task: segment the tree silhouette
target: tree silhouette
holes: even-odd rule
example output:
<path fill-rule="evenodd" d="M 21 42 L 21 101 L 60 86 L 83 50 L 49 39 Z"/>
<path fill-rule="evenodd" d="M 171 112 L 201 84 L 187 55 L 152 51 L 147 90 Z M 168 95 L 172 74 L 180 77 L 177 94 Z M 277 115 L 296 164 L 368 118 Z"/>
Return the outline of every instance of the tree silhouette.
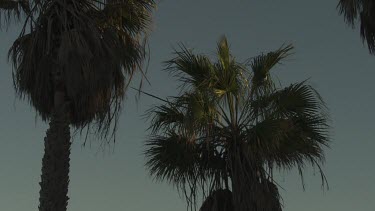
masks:
<path fill-rule="evenodd" d="M 141 69 L 141 64 L 145 56 L 145 48 L 143 40 L 147 35 L 152 9 L 155 5 L 154 0 L 0 0 L 0 10 L 1 26 L 7 26 L 16 22 L 22 23 L 23 27 L 18 37 L 14 42 L 9 52 L 9 57 L 14 66 L 13 76 L 15 88 L 19 96 L 27 99 L 44 121 L 49 121 L 50 125 L 45 140 L 45 152 L 42 163 L 42 169 L 39 211 L 61 211 L 66 210 L 68 199 L 70 140 L 70 125 L 77 129 L 82 129 L 86 127 L 93 128 L 100 138 L 110 139 L 115 132 L 117 119 L 128 83 L 132 78 L 133 74 Z"/>
<path fill-rule="evenodd" d="M 207 198 L 201 207 L 201 211 L 225 210 L 246 211 L 252 210 L 261 211 L 282 210 L 277 185 L 272 177 L 275 169 L 290 169 L 296 167 L 302 177 L 303 169 L 308 163 L 319 168 L 324 185 L 326 181 L 320 165 L 324 159 L 323 148 L 328 145 L 329 139 L 327 134 L 329 128 L 325 105 L 318 93 L 304 81 L 292 84 L 284 88 L 278 88 L 269 72 L 290 54 L 292 46 L 283 46 L 275 51 L 260 55 L 248 60 L 245 64 L 237 62 L 230 52 L 226 37 L 219 41 L 217 49 L 217 59 L 213 61 L 205 55 L 196 55 L 182 45 L 181 51 L 175 51 L 175 57 L 167 62 L 167 69 L 182 82 L 179 96 L 165 100 L 165 104 L 159 105 L 150 109 L 149 113 L 151 120 L 150 137 L 146 142 L 147 165 L 152 175 L 159 180 L 166 180 L 174 185 L 185 194 L 190 209 L 196 208 L 196 196 L 201 193 Z"/>

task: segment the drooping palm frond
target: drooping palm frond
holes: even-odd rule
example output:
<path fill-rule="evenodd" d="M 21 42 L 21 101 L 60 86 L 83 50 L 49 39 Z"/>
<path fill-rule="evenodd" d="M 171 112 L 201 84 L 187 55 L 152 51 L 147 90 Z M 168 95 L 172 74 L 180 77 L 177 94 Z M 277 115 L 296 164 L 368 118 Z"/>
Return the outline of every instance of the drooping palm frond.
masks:
<path fill-rule="evenodd" d="M 160 180 L 166 179 L 170 182 L 176 183 L 177 184 L 187 182 L 191 179 L 188 178 L 195 178 L 197 175 L 196 168 L 198 167 L 199 159 L 199 146 L 195 142 L 195 140 L 189 140 L 189 137 L 185 137 L 177 134 L 171 131 L 164 136 L 155 136 L 150 139 L 145 145 L 150 147 L 145 153 L 149 160 L 146 165 L 150 168 L 150 173 Z"/>
<path fill-rule="evenodd" d="M 37 1 L 40 5 L 38 15 L 30 30 L 23 30 L 8 54 L 14 65 L 14 81 L 17 92 L 20 96 L 28 98 L 30 102 L 44 120 L 48 120 L 52 112 L 53 106 L 53 94 L 56 87 L 56 78 L 58 74 L 66 94 L 67 99 L 71 104 L 70 115 L 72 124 L 79 129 L 89 125 L 95 126 L 100 135 L 107 136 L 112 123 L 117 119 L 128 83 L 132 78 L 134 73 L 142 68 L 142 62 L 145 57 L 145 47 L 142 43 L 151 21 L 151 10 L 155 5 L 153 0 L 125 1 L 97 1 L 83 0 L 79 1 L 69 0 Z"/>
<path fill-rule="evenodd" d="M 19 10 L 20 4 L 21 2 L 20 1 L 10 0 L 1 0 L 0 3 L 0 9 L 7 10 Z"/>
<path fill-rule="evenodd" d="M 340 0 L 338 6 L 339 12 L 343 15 L 345 20 L 349 25 L 354 26 L 358 19 L 360 22 L 360 34 L 363 40 L 367 43 L 369 50 L 371 54 L 375 54 L 375 3 L 370 0 Z"/>
<path fill-rule="evenodd" d="M 20 21 L 22 16 L 30 18 L 31 12 L 31 8 L 30 1 L 28 0 L 0 0 L 0 28 L 4 25 L 8 26 L 11 22 L 12 20 L 19 21 Z"/>
<path fill-rule="evenodd" d="M 266 162 L 269 167 L 275 167 L 287 169 L 295 167 L 302 169 L 306 166 L 306 162 L 318 167 L 320 169 L 319 163 L 324 162 L 323 148 L 329 146 L 329 137 L 328 133 L 329 127 L 329 118 L 328 118 L 325 105 L 320 96 L 311 86 L 307 85 L 304 82 L 293 84 L 283 89 L 277 91 L 268 96 L 257 99 L 258 103 L 254 103 L 249 106 L 259 114 L 258 122 L 254 126 L 246 127 L 244 135 L 248 140 L 248 147 L 252 154 Z M 324 178 L 324 174 L 320 170 L 323 179 Z M 323 185 L 326 181 L 322 179 Z M 262 105 L 263 109 L 258 108 Z"/>
<path fill-rule="evenodd" d="M 200 191 L 206 192 L 205 187 L 208 187 L 208 191 L 214 188 L 222 188 L 226 176 L 226 161 L 213 142 L 207 143 L 198 137 L 192 136 L 187 136 L 187 134 L 178 134 L 172 131 L 168 131 L 163 135 L 153 135 L 146 143 L 147 150 L 144 152 L 148 160 L 146 164 L 151 174 L 158 180 L 166 180 L 178 188 L 184 195 L 189 206 L 192 210 L 195 207 L 197 194 Z"/>
<path fill-rule="evenodd" d="M 340 0 L 338 6 L 339 12 L 344 15 L 345 20 L 350 24 L 354 26 L 354 23 L 355 21 L 358 17 L 359 16 L 362 5 L 361 4 L 362 1 L 360 0 Z"/>

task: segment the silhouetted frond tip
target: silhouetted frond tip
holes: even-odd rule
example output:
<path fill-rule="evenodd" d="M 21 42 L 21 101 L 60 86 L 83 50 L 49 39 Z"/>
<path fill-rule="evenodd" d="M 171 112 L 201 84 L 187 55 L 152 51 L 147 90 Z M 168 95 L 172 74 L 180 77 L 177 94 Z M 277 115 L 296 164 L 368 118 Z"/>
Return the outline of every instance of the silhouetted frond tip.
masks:
<path fill-rule="evenodd" d="M 340 0 L 338 5 L 339 13 L 343 15 L 346 22 L 353 27 L 354 27 L 357 21 L 361 22 L 360 23 L 360 34 L 363 41 L 367 43 L 369 50 L 371 54 L 375 54 L 375 5 L 373 1 L 367 0 L 366 1 L 362 0 Z"/>

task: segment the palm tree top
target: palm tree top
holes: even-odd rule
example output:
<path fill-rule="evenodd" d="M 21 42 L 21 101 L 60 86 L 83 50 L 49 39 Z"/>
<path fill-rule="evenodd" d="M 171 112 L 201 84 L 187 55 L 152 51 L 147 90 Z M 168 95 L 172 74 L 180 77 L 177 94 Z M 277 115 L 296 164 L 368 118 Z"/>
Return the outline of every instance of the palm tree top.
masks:
<path fill-rule="evenodd" d="M 303 178 L 302 170 L 308 163 L 318 167 L 322 176 L 322 181 L 325 185 L 325 177 L 320 167 L 324 159 L 323 147 L 328 146 L 329 140 L 328 132 L 329 128 L 326 106 L 319 94 L 305 81 L 293 84 L 281 89 L 272 79 L 272 70 L 290 54 L 293 48 L 291 45 L 285 45 L 274 51 L 257 56 L 243 63 L 237 61 L 231 54 L 227 40 L 224 36 L 218 43 L 216 60 L 201 54 L 197 55 L 182 45 L 181 51 L 176 51 L 174 58 L 166 62 L 167 69 L 182 82 L 180 94 L 176 97 L 170 98 L 168 102 L 150 109 L 149 114 L 151 119 L 150 130 L 151 134 L 146 143 L 146 149 L 147 165 L 151 173 L 157 180 L 166 180 L 177 186 L 185 195 L 189 205 L 195 205 L 195 198 L 200 191 L 207 194 L 220 189 L 228 189 L 228 180 L 235 180 L 240 172 L 249 172 L 248 176 L 241 179 L 244 183 L 253 176 L 273 181 L 273 171 L 279 169 L 289 169 L 296 167 Z M 236 167 L 234 165 L 237 155 L 249 161 Z M 233 152 L 233 143 L 239 146 L 237 154 Z M 240 168 L 239 172 L 233 169 Z M 250 176 L 255 171 L 256 175 Z M 240 193 L 233 191 L 235 195 Z"/>
<path fill-rule="evenodd" d="M 83 128 L 91 125 L 97 128 L 101 135 L 107 136 L 113 122 L 116 122 L 128 84 L 135 73 L 142 70 L 142 63 L 146 55 L 145 44 L 152 18 L 152 10 L 156 3 L 152 0 L 22 0 L 18 1 L 0 0 L 0 12 L 2 24 L 10 25 L 12 20 L 20 21 L 24 24 L 19 36 L 13 44 L 9 52 L 9 58 L 13 64 L 13 75 L 16 91 L 21 98 L 26 97 L 43 119 L 48 120 L 51 116 L 53 108 L 53 93 L 57 88 L 65 90 L 71 108 L 71 123 L 78 128 Z M 57 76 L 62 78 L 61 86 L 57 87 L 54 83 Z"/>

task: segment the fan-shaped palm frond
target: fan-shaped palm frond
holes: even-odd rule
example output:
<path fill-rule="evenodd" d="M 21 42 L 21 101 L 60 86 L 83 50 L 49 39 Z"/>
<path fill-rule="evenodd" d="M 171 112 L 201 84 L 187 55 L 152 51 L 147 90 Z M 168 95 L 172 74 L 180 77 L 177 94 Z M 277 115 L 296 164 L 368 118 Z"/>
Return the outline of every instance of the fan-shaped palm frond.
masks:
<path fill-rule="evenodd" d="M 248 104 L 248 108 L 244 109 L 245 112 L 243 121 L 245 129 L 243 135 L 244 139 L 247 139 L 249 154 L 261 160 L 269 166 L 274 167 L 290 169 L 296 166 L 299 170 L 302 178 L 302 169 L 306 166 L 306 162 L 318 167 L 321 173 L 323 186 L 326 182 L 324 174 L 321 170 L 320 163 L 324 161 L 323 146 L 328 147 L 329 140 L 328 131 L 329 127 L 327 113 L 325 105 L 317 91 L 304 82 L 292 84 L 284 89 L 276 90 L 270 95 L 264 95 Z M 258 120 L 254 123 L 250 123 L 254 118 Z M 251 127 L 245 126 L 246 125 L 251 125 Z"/>
<path fill-rule="evenodd" d="M 338 6 L 340 14 L 342 14 L 349 25 L 354 26 L 358 19 L 360 22 L 360 34 L 363 40 L 367 43 L 369 50 L 371 54 L 375 54 L 375 3 L 370 0 L 340 0 Z"/>
<path fill-rule="evenodd" d="M 199 193 L 197 187 L 204 187 L 203 193 L 211 193 L 200 210 L 212 210 L 217 204 L 216 193 L 221 190 L 228 189 L 235 210 L 281 210 L 280 197 L 272 176 L 275 169 L 290 169 L 295 167 L 301 172 L 307 163 L 320 167 L 320 163 L 324 160 L 323 147 L 328 146 L 328 121 L 325 105 L 318 93 L 304 81 L 279 89 L 272 81 L 270 70 L 288 56 L 292 49 L 291 45 L 282 47 L 275 51 L 255 57 L 249 62 L 251 70 L 247 69 L 245 64 L 238 63 L 230 53 L 226 39 L 222 38 L 218 44 L 218 59 L 214 62 L 204 55 L 195 55 L 184 47 L 177 57 L 167 63 L 169 69 L 185 84 L 180 95 L 167 103 L 150 110 L 152 137 L 147 143 L 146 155 L 149 161 L 147 164 L 152 174 L 161 179 L 166 179 L 179 187 L 184 193 L 189 192 L 186 200 L 194 205 L 194 197 Z M 184 138 L 174 139 L 158 137 L 175 137 L 183 136 Z M 321 171 L 323 182 L 325 182 L 325 175 Z M 181 147 L 170 147 L 176 143 Z M 198 58 L 204 58 L 204 62 Z M 185 184 L 195 184 L 190 186 Z"/>
<path fill-rule="evenodd" d="M 252 88 L 251 88 L 253 95 L 261 95 L 266 94 L 274 89 L 274 81 L 272 80 L 270 72 L 274 67 L 291 54 L 291 49 L 292 51 L 294 46 L 288 45 L 281 47 L 275 51 L 260 55 L 256 57 L 249 60 L 248 63 L 252 70 L 253 75 L 251 83 Z"/>
<path fill-rule="evenodd" d="M 150 159 L 147 163 L 147 166 L 150 166 L 150 172 L 155 175 L 159 179 L 166 179 L 171 182 L 178 183 L 188 182 L 190 177 L 190 179 L 194 178 L 197 174 L 196 169 L 198 165 L 200 157 L 199 147 L 195 140 L 190 140 L 190 137 L 185 137 L 181 135 L 171 132 L 165 136 L 155 136 L 146 144 L 151 148 L 146 151 L 146 155 L 150 155 Z"/>
<path fill-rule="evenodd" d="M 183 85 L 195 86 L 191 88 L 200 88 L 204 89 L 204 87 L 210 86 L 211 82 L 214 78 L 212 74 L 213 66 L 210 60 L 205 56 L 198 55 L 194 55 L 191 50 L 187 49 L 184 45 L 181 45 L 181 51 L 175 51 L 176 57 L 170 60 L 165 62 L 167 66 L 166 69 L 172 73 L 176 76 L 178 76 L 181 81 L 185 83 Z"/>

